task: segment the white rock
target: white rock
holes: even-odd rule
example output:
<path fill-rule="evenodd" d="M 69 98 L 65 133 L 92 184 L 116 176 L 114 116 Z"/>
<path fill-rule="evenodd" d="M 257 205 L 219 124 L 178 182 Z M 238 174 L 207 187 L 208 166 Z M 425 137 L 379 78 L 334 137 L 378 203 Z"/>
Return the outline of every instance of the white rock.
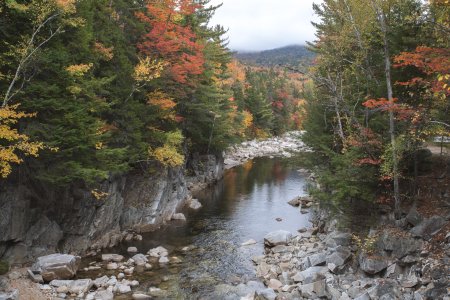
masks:
<path fill-rule="evenodd" d="M 177 220 L 186 221 L 186 218 L 184 214 L 182 213 L 175 213 L 177 214 L 173 214 L 171 218 L 173 220 Z"/>
<path fill-rule="evenodd" d="M 163 256 L 159 258 L 158 262 L 161 264 L 168 263 L 169 261 L 169 259 L 165 256 Z"/>
<path fill-rule="evenodd" d="M 128 293 L 131 292 L 131 287 L 128 285 L 120 283 L 117 283 L 116 286 L 118 292 L 122 294 Z"/>
<path fill-rule="evenodd" d="M 125 274 L 123 273 L 119 273 L 117 276 L 118 279 L 123 279 L 125 276 Z"/>
<path fill-rule="evenodd" d="M 155 257 L 168 256 L 168 250 L 161 246 L 159 246 L 156 248 L 150 249 L 147 254 L 148 254 L 152 257 Z"/>
<path fill-rule="evenodd" d="M 114 262 L 110 263 L 109 262 L 106 266 L 106 269 L 110 270 L 114 270 L 118 269 L 118 264 Z"/>
<path fill-rule="evenodd" d="M 135 247 L 128 247 L 127 252 L 130 253 L 137 253 L 138 251 L 139 250 Z"/>
<path fill-rule="evenodd" d="M 102 261 L 107 261 L 120 262 L 125 258 L 122 255 L 116 254 L 102 254 Z"/>

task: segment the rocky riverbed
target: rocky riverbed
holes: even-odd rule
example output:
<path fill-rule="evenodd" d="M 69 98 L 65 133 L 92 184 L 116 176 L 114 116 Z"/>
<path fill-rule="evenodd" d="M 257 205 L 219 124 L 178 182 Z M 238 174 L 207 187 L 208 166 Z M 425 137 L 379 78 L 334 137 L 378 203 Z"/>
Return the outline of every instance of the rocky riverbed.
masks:
<path fill-rule="evenodd" d="M 268 157 L 272 156 L 277 157 L 290 157 L 295 153 L 312 151 L 302 142 L 301 137 L 304 132 L 302 131 L 291 131 L 279 137 L 275 137 L 264 140 L 255 140 L 242 143 L 231 147 L 225 152 L 224 159 L 225 168 L 231 168 L 251 159 L 258 157 Z"/>
<path fill-rule="evenodd" d="M 257 274 L 267 287 L 275 291 L 277 299 L 356 299 L 361 300 L 380 299 L 384 300 L 395 299 L 450 299 L 449 272 L 450 244 L 450 236 L 448 232 L 449 218 L 438 216 L 423 218 L 416 210 L 411 209 L 406 218 L 402 227 L 383 224 L 372 230 L 367 237 L 360 238 L 348 231 L 337 230 L 337 220 L 327 219 L 316 220 L 316 227 L 308 229 L 304 228 L 294 235 L 289 232 L 273 232 L 266 237 L 266 254 L 254 258 Z M 431 251 L 433 239 L 440 235 L 446 236 L 441 243 L 441 251 Z M 254 294 L 249 294 L 246 299 L 256 299 Z"/>

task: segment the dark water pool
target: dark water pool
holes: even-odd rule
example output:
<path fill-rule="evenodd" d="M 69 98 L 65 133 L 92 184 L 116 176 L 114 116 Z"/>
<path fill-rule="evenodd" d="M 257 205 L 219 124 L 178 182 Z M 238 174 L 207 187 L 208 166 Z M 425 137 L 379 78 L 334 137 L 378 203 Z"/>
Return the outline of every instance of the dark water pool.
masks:
<path fill-rule="evenodd" d="M 127 246 L 136 246 L 141 253 L 145 253 L 150 249 L 161 245 L 169 250 L 169 256 L 175 256 L 181 259 L 182 263 L 160 266 L 156 263 L 151 271 L 135 274 L 141 284 L 137 290 L 145 291 L 152 286 L 166 290 L 164 299 L 210 299 L 209 295 L 217 284 L 245 282 L 255 277 L 251 256 L 263 254 L 263 237 L 270 231 L 282 229 L 295 233 L 297 229 L 309 226 L 308 215 L 302 215 L 298 209 L 286 204 L 289 200 L 304 193 L 305 179 L 288 160 L 263 158 L 250 161 L 243 165 L 226 171 L 224 178 L 214 186 L 196 195 L 204 206 L 198 211 L 185 211 L 188 221 L 172 223 L 155 232 L 145 234 L 142 242 L 123 243 L 116 251 L 125 255 Z M 184 253 L 179 249 L 189 245 L 194 245 L 195 249 Z M 257 244 L 249 246 L 240 245 L 250 239 L 256 240 Z"/>

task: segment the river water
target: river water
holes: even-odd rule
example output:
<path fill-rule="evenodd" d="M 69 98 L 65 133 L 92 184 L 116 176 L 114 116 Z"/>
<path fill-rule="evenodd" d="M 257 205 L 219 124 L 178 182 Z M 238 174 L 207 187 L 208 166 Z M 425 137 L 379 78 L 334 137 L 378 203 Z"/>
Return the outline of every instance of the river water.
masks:
<path fill-rule="evenodd" d="M 136 290 L 146 292 L 150 286 L 164 289 L 163 299 L 211 299 L 210 295 L 216 285 L 223 283 L 234 284 L 256 279 L 251 257 L 264 253 L 263 238 L 268 232 L 281 229 L 295 233 L 297 229 L 309 226 L 308 215 L 302 215 L 297 208 L 291 206 L 286 202 L 297 196 L 304 195 L 305 179 L 287 159 L 270 158 L 260 158 L 226 171 L 223 179 L 213 186 L 195 195 L 204 206 L 198 211 L 186 210 L 187 222 L 173 222 L 157 231 L 144 235 L 141 242 L 124 243 L 113 251 L 129 256 L 126 252 L 128 246 L 136 246 L 140 253 L 146 253 L 149 249 L 162 246 L 169 250 L 169 257 L 177 256 L 182 261 L 176 264 L 160 265 L 154 262 L 152 270 L 134 274 L 140 285 Z M 249 246 L 240 245 L 250 239 L 256 240 L 257 244 Z M 189 245 L 196 246 L 192 251 L 182 252 L 181 248 Z"/>

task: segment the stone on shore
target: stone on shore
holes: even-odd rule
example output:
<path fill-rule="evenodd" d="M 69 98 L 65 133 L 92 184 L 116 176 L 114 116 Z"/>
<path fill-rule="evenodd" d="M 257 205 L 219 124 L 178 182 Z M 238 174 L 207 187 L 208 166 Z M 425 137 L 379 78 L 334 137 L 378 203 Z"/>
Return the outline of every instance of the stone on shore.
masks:
<path fill-rule="evenodd" d="M 177 214 L 173 214 L 171 218 L 173 220 L 177 220 L 186 221 L 186 218 L 184 214 L 182 213 L 175 213 Z"/>
<path fill-rule="evenodd" d="M 151 249 L 147 252 L 151 257 L 155 257 L 168 256 L 168 250 L 161 246 L 158 246 L 158 247 Z"/>
<path fill-rule="evenodd" d="M 138 251 L 139 250 L 135 247 L 128 247 L 127 250 L 128 253 L 137 253 Z"/>
<path fill-rule="evenodd" d="M 188 202 L 189 208 L 196 210 L 200 209 L 202 206 L 202 205 L 198 200 L 198 199 L 193 198 Z"/>
<path fill-rule="evenodd" d="M 39 274 L 42 276 L 43 280 L 47 282 L 56 279 L 69 279 L 75 276 L 79 266 L 81 258 L 80 257 L 66 254 L 52 254 L 45 256 L 39 257 L 34 265 L 32 266 L 31 271 L 35 274 Z"/>
<path fill-rule="evenodd" d="M 102 254 L 102 261 L 107 261 L 120 262 L 125 258 L 122 255 L 116 254 Z"/>
<path fill-rule="evenodd" d="M 145 266 L 145 265 L 148 261 L 147 257 L 143 254 L 137 254 L 132 257 L 132 260 L 133 258 L 135 264 L 138 266 Z"/>
<path fill-rule="evenodd" d="M 113 300 L 114 296 L 114 294 L 109 290 L 101 290 L 103 291 L 98 291 L 95 295 L 95 300 Z"/>
<path fill-rule="evenodd" d="M 269 247 L 273 247 L 279 245 L 287 245 L 292 236 L 292 234 L 288 231 L 282 230 L 279 230 L 268 233 L 264 238 L 264 241 L 265 245 Z"/>
<path fill-rule="evenodd" d="M 359 263 L 361 270 L 362 270 L 366 273 L 372 275 L 379 273 L 384 270 L 388 267 L 388 265 L 387 261 L 380 257 L 376 258 L 372 258 L 365 255 L 360 255 L 359 258 Z"/>

